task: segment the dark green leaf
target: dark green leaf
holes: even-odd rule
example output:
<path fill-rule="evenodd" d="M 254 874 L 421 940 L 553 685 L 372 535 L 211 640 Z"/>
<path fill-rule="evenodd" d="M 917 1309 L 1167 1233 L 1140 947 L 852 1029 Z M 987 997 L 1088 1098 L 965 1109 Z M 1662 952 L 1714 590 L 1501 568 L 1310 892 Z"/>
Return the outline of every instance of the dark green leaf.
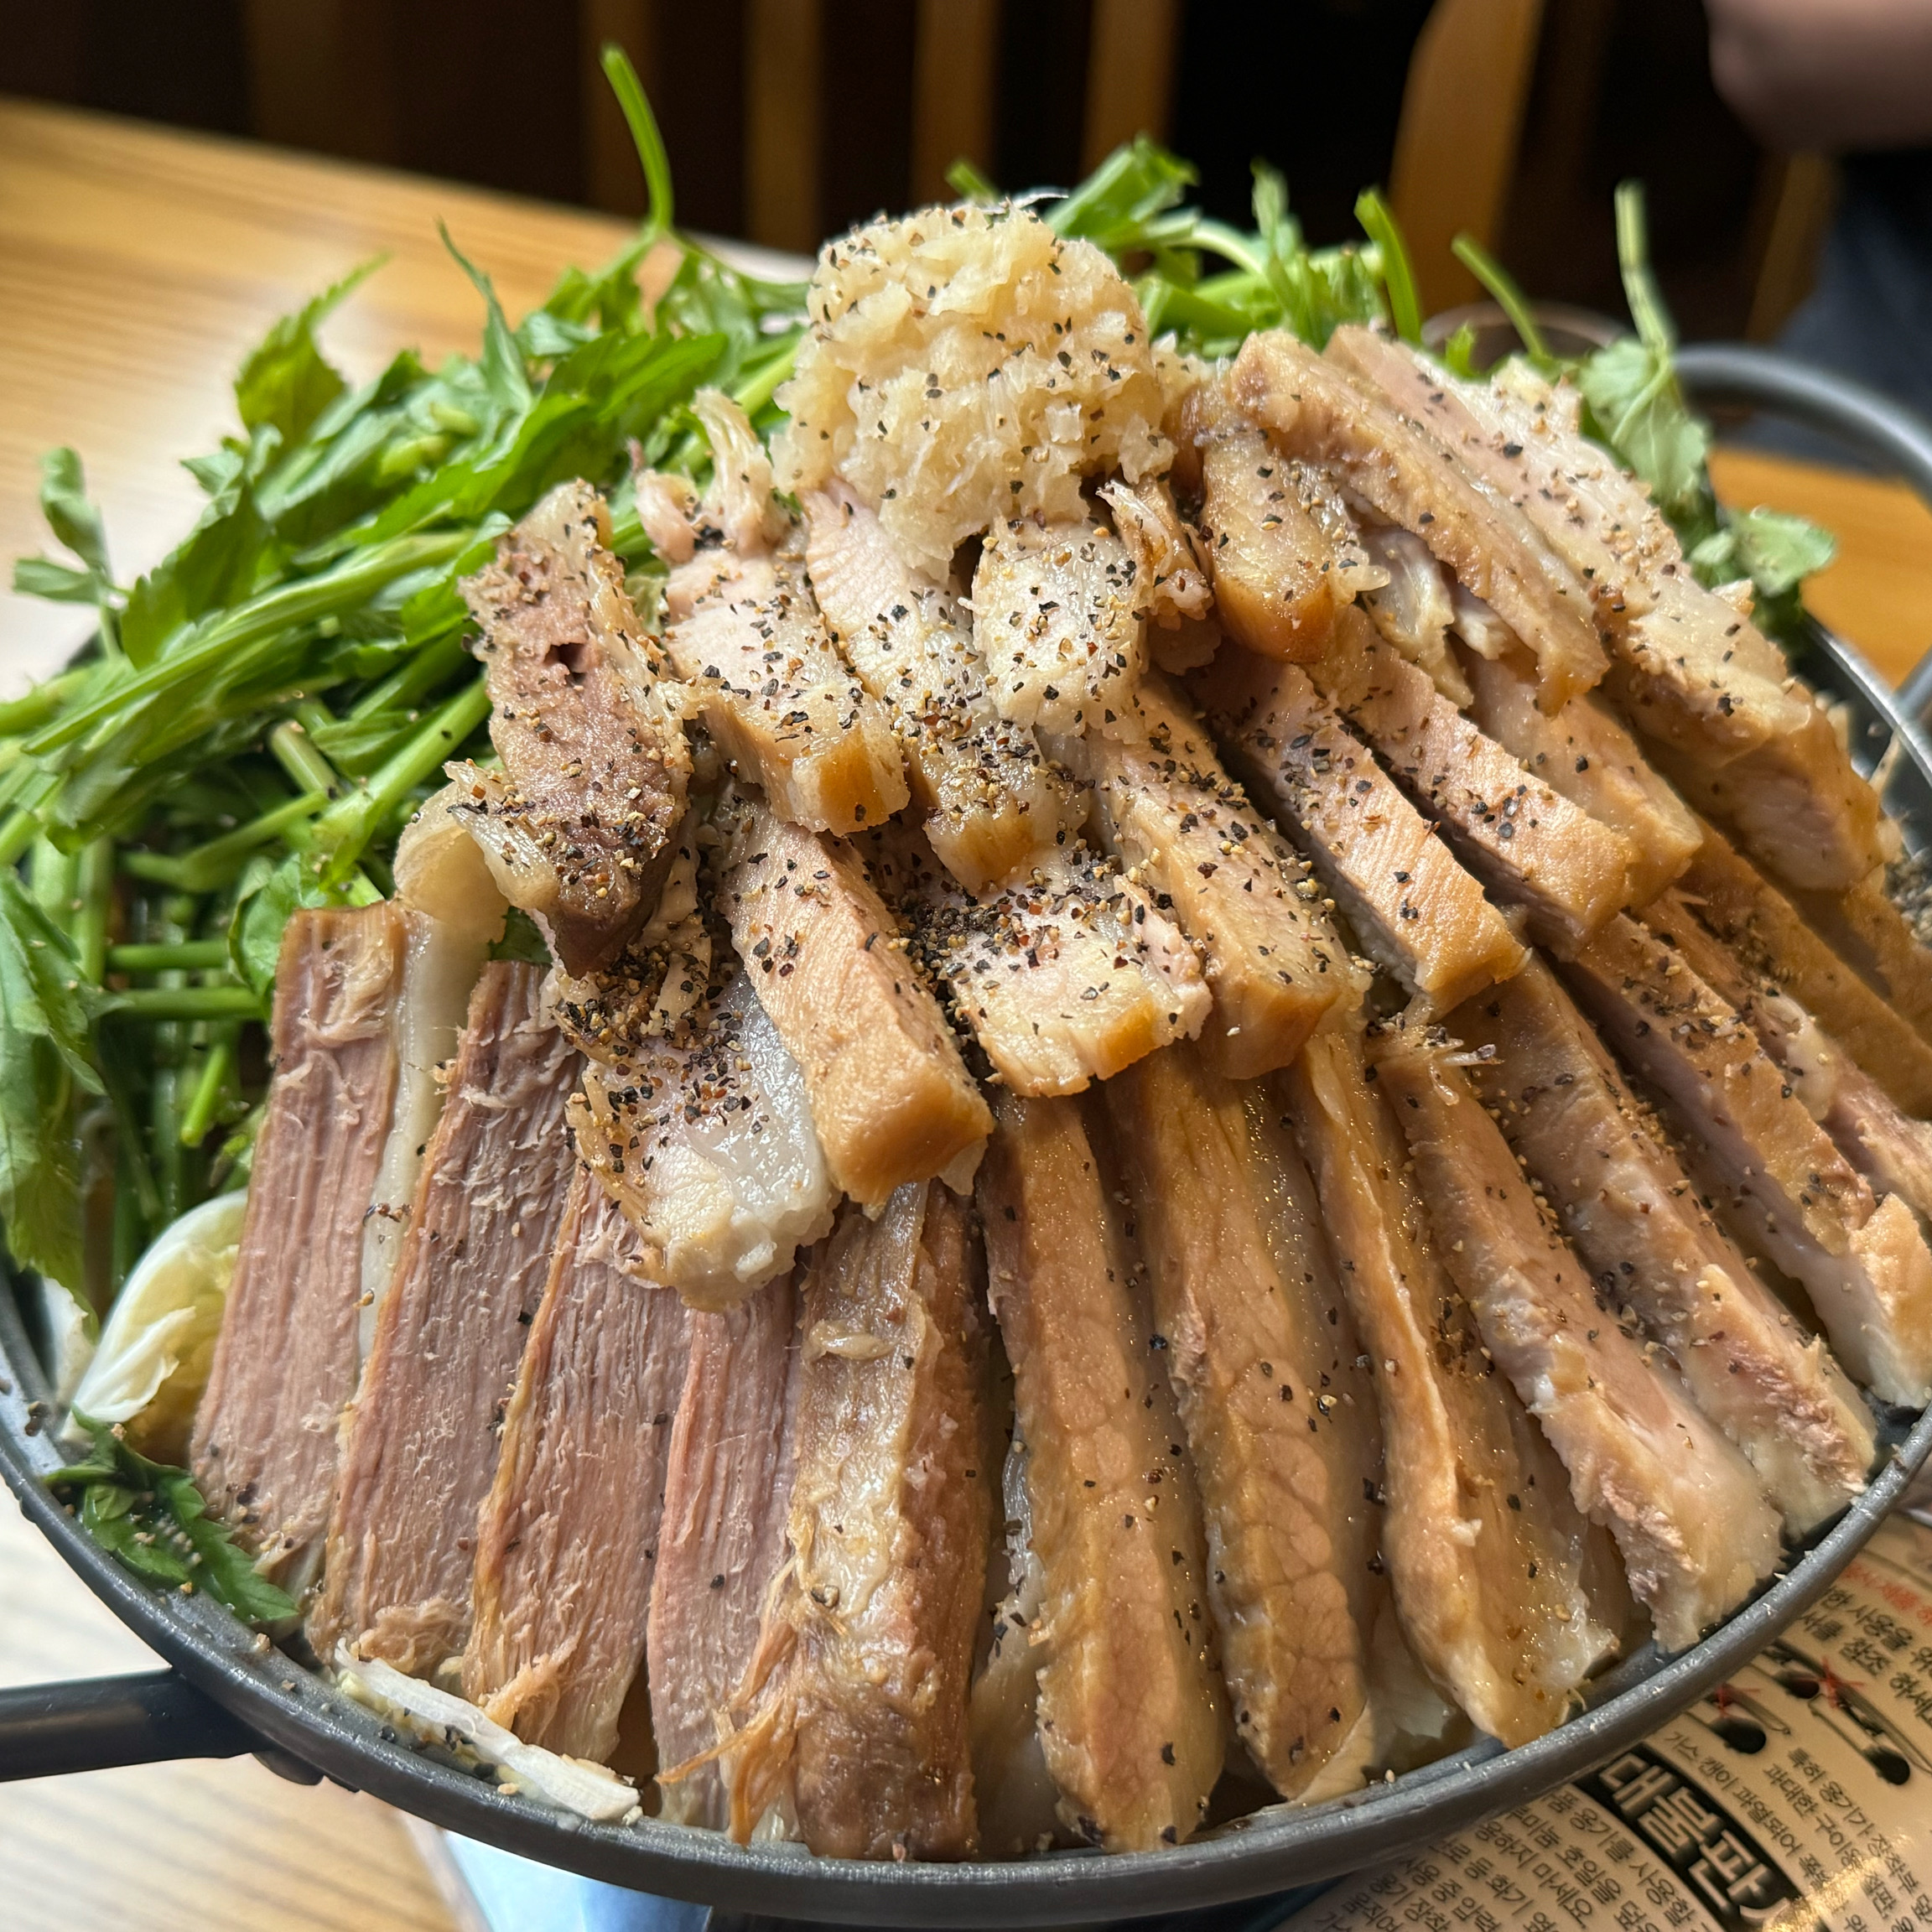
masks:
<path fill-rule="evenodd" d="M 457 247 L 445 224 L 439 223 L 439 229 L 447 249 L 481 295 L 486 307 L 481 371 L 488 393 L 504 410 L 527 411 L 532 399 L 528 375 L 515 335 L 506 320 L 490 277 L 470 262 Z"/>
<path fill-rule="evenodd" d="M 299 440 L 345 387 L 341 376 L 321 355 L 314 334 L 319 322 L 381 264 L 382 257 L 363 263 L 293 314 L 280 319 L 244 363 L 235 384 L 236 403 L 243 425 L 252 432 L 265 425 L 275 428 L 287 444 Z"/>

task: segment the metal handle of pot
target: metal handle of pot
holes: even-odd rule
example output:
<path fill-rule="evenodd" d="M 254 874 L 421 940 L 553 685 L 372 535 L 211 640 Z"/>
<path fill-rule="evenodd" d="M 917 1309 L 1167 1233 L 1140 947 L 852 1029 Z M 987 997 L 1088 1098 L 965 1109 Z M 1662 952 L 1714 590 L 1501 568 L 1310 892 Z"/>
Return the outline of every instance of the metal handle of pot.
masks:
<path fill-rule="evenodd" d="M 172 1670 L 154 1672 L 0 1690 L 0 1782 L 177 1759 L 231 1758 L 262 1750 L 262 1742 Z"/>
<path fill-rule="evenodd" d="M 1689 398 L 1701 406 L 1742 403 L 1830 436 L 1903 476 L 1921 499 L 1932 507 L 1932 429 L 1891 398 L 1845 378 L 1795 361 L 1774 351 L 1739 344 L 1713 343 L 1684 345 L 1675 354 L 1677 373 Z M 1898 688 L 1900 706 L 1913 721 L 1924 724 L 1932 711 L 1932 649 L 1927 651 Z"/>

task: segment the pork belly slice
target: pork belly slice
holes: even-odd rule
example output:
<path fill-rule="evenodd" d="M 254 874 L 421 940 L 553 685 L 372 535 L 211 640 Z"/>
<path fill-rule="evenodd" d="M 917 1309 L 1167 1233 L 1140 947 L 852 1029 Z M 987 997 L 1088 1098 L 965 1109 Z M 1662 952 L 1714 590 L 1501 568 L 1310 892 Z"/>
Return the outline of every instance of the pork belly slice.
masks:
<path fill-rule="evenodd" d="M 331 1658 L 340 1644 L 415 1675 L 428 1675 L 462 1651 L 470 1633 L 476 1519 L 496 1472 L 498 1426 L 543 1289 L 566 1205 L 574 1155 L 564 1112 L 577 1078 L 577 1056 L 542 1013 L 542 970 L 522 963 L 492 963 L 478 982 L 449 1080 L 449 1097 L 426 1157 L 396 1279 L 381 1311 L 374 1344 L 345 1426 L 336 1493 L 330 1509 L 323 1587 L 307 1626 L 316 1654 Z"/>
<path fill-rule="evenodd" d="M 1422 1031 L 1389 1027 L 1373 1045 L 1374 1063 L 1409 1145 L 1445 1268 L 1475 1315 L 1485 1343 L 1567 1468 L 1576 1508 L 1615 1535 L 1633 1594 L 1649 1609 L 1660 1644 L 1679 1650 L 1737 1606 L 1774 1566 L 1780 1553 L 1779 1519 L 1747 1459 L 1698 1409 L 1671 1363 L 1654 1358 L 1618 1325 L 1613 1300 L 1594 1294 L 1582 1264 L 1548 1222 L 1507 1142 L 1461 1073 Z"/>
<path fill-rule="evenodd" d="M 1754 973 L 1701 926 L 1686 896 L 1670 891 L 1644 909 L 1643 923 L 1673 945 L 1686 965 L 1746 1021 L 1770 1057 L 1783 1069 L 1795 1095 L 1846 1159 L 1880 1192 L 1901 1195 L 1924 1226 L 1932 1212 L 1932 1126 L 1904 1114 L 1874 1078 L 1864 1072 L 1802 1006 L 1766 974 Z"/>
<path fill-rule="evenodd" d="M 794 1279 L 788 1275 L 775 1279 L 727 1312 L 693 1314 L 689 1322 L 688 1364 L 670 1436 L 647 1624 L 647 1683 L 664 1816 L 673 1821 L 724 1831 L 733 1818 L 728 1758 L 717 1754 L 752 1675 L 770 1592 L 786 1558 L 800 1362 Z"/>
<path fill-rule="evenodd" d="M 973 640 L 984 666 L 987 692 L 1002 719 L 1042 731 L 1075 734 L 1104 727 L 1127 712 L 1146 660 L 1139 602 L 1139 572 L 1119 535 L 1095 522 L 1046 523 L 1024 517 L 997 522 L 987 531 L 972 585 Z"/>
<path fill-rule="evenodd" d="M 1452 450 L 1462 465 L 1520 511 L 1589 591 L 1597 621 L 1613 631 L 1652 607 L 1654 575 L 1681 556 L 1676 538 L 1643 487 L 1606 452 L 1581 436 L 1576 426 L 1577 397 L 1571 387 L 1555 388 L 1514 370 L 1484 382 L 1460 379 L 1408 345 L 1358 325 L 1343 325 L 1331 335 L 1325 355 Z"/>
<path fill-rule="evenodd" d="M 697 1003 L 664 1031 L 646 1035 L 611 1060 L 589 1060 L 569 1112 L 580 1156 L 622 1208 L 640 1241 L 641 1267 L 698 1308 L 727 1307 L 791 1265 L 797 1249 L 828 1232 L 837 1202 L 811 1113 L 804 1080 L 735 958 L 719 955 Z M 698 976 L 703 969 L 689 961 L 679 968 Z"/>
<path fill-rule="evenodd" d="M 608 1763 L 619 1742 L 620 1713 L 642 1664 L 673 1416 L 686 1375 L 691 1317 L 676 1296 L 644 1275 L 638 1244 L 621 1211 L 586 1170 L 579 1166 L 505 1418 L 495 1478 L 477 1522 L 473 1626 L 463 1662 L 463 1695 L 525 1741 L 576 1758 Z"/>
<path fill-rule="evenodd" d="M 1770 977 L 1790 993 L 1909 1114 L 1932 1115 L 1932 1045 L 1913 1023 L 1904 987 L 1898 989 L 1899 1010 L 1890 1003 L 1893 982 L 1881 976 L 1872 984 L 1848 961 L 1872 964 L 1872 957 L 1842 922 L 1822 927 L 1847 952 L 1842 958 L 1793 902 L 1707 823 L 1702 844 L 1680 882 L 1701 921 L 1753 971 Z M 1855 900 L 1874 920 L 1874 935 L 1886 935 L 1898 959 L 1915 966 L 1918 956 L 1909 931 L 1900 934 L 1869 895 L 1859 893 Z M 1806 899 L 1810 915 L 1830 914 L 1834 906 L 1828 896 Z"/>
<path fill-rule="evenodd" d="M 1207 1533 L 1208 1587 L 1236 1736 L 1282 1795 L 1296 1795 L 1348 1744 L 1364 1713 L 1367 1646 L 1374 1614 L 1374 1490 L 1379 1454 L 1371 1384 L 1357 1363 L 1358 1348 L 1306 1167 L 1255 1088 L 1213 1075 L 1196 1051 L 1180 1046 L 1142 1062 L 1106 1086 L 1114 1158 L 1150 1277 L 1155 1339 L 1174 1390 L 1198 1482 Z"/>
<path fill-rule="evenodd" d="M 502 769 L 452 766 L 474 814 L 471 829 L 504 895 L 538 920 L 554 955 L 571 973 L 587 973 L 610 960 L 651 914 L 671 858 L 671 838 L 683 813 L 690 761 L 682 723 L 684 698 L 641 626 L 624 588 L 622 567 L 609 550 L 608 509 L 588 484 L 561 484 L 500 542 L 496 557 L 461 586 L 482 634 L 478 645 L 492 702 L 491 733 Z"/>
<path fill-rule="evenodd" d="M 1744 1257 L 1701 1206 L 1683 1166 L 1634 1098 L 1594 1031 L 1545 965 L 1537 961 L 1506 985 L 1477 997 L 1448 1017 L 1447 1030 L 1471 1050 L 1470 1078 L 1592 1275 L 1599 1294 L 1637 1318 L 1670 1353 L 1699 1406 L 1748 1457 L 1794 1538 L 1807 1534 L 1862 1491 L 1876 1449 L 1871 1415 L 1820 1337 L 1809 1334 L 1748 1266 Z"/>
<path fill-rule="evenodd" d="M 1405 1634 L 1415 1657 L 1483 1731 L 1516 1745 L 1553 1728 L 1613 1639 L 1588 1587 L 1589 1527 L 1572 1502 L 1564 1468 L 1484 1348 L 1472 1311 L 1443 1269 L 1399 1129 L 1368 1078 L 1355 1026 L 1324 1027 L 1277 1083 L 1318 1185 L 1321 1217 L 1338 1257 L 1348 1313 L 1373 1366 L 1384 1448 L 1380 1547 Z"/>
<path fill-rule="evenodd" d="M 1063 748 L 1069 766 L 1093 786 L 1098 823 L 1109 851 L 1202 949 L 1213 1009 L 1199 1034 L 1202 1052 L 1215 1070 L 1236 1079 L 1254 1077 L 1288 1063 L 1334 1000 L 1355 990 L 1348 953 L 1320 904 L 1306 866 L 1228 776 L 1197 715 L 1171 683 L 1155 673 L 1143 685 L 1138 706 L 1146 737 L 1116 740 L 1092 735 Z"/>
<path fill-rule="evenodd" d="M 779 1614 L 790 1624 L 792 1644 L 779 1699 L 787 1774 L 799 1835 L 821 1856 L 960 1858 L 978 1846 L 967 1696 L 985 1584 L 994 1474 L 985 1400 L 986 1334 L 980 1309 L 981 1259 L 969 1208 L 937 1182 L 901 1188 L 876 1221 L 849 1206 L 832 1238 L 815 1253 L 802 1287 L 802 1371 L 790 1531 L 795 1571 Z M 773 1769 L 759 1768 L 756 1742 L 747 1747 L 739 1826 Z"/>
<path fill-rule="evenodd" d="M 898 928 L 853 848 L 783 823 L 761 802 L 743 795 L 721 807 L 717 820 L 726 838 L 719 867 L 717 901 L 760 1002 L 802 1075 L 809 1109 L 834 1187 L 876 1208 L 900 1186 L 945 1171 L 983 1144 L 992 1121 L 932 992 L 894 943 Z"/>
<path fill-rule="evenodd" d="M 1806 881 L 1795 881 L 1791 900 L 1822 939 L 1876 991 L 1888 1007 L 1912 1026 L 1923 1039 L 1932 1042 L 1932 956 L 1887 891 L 1882 874 L 1874 870 L 1843 890 L 1804 890 Z"/>
<path fill-rule="evenodd" d="M 285 928 L 278 960 L 271 1042 L 274 1068 L 256 1146 L 247 1214 L 208 1383 L 193 1429 L 190 1462 L 204 1496 L 266 1573 L 299 1587 L 308 1580 L 329 1516 L 340 1413 L 355 1392 L 359 1360 L 359 1306 L 365 1285 L 364 1231 L 382 1167 L 400 1078 L 400 1057 L 392 1020 L 406 969 L 411 927 L 408 916 L 387 902 L 355 910 L 298 910 Z"/>
<path fill-rule="evenodd" d="M 1202 542 L 1210 564 L 1218 614 L 1231 636 L 1249 650 L 1294 662 L 1319 655 L 1337 610 L 1355 594 L 1379 584 L 1386 575 L 1363 554 L 1331 480 L 1305 463 L 1287 460 L 1233 399 L 1225 380 L 1213 379 L 1196 386 L 1182 406 L 1176 440 L 1199 469 Z"/>
<path fill-rule="evenodd" d="M 975 1036 L 1005 1087 L 1024 1095 L 1072 1094 L 1174 1040 L 1194 1036 L 1209 1018 L 1212 1002 L 1200 958 L 1176 925 L 1156 908 L 1148 891 L 1078 841 L 1057 849 L 1027 878 L 973 897 L 945 874 L 917 828 L 896 826 L 866 847 L 873 877 L 905 927 L 911 953 L 940 989 L 956 1025 Z"/>
<path fill-rule="evenodd" d="M 841 484 L 805 499 L 808 569 L 819 607 L 859 681 L 891 714 L 907 760 L 909 776 L 934 849 L 960 884 L 974 893 L 1026 870 L 1053 848 L 1067 813 L 1065 797 L 1029 727 L 1003 718 L 996 708 L 963 611 L 944 588 L 921 577 L 901 559 L 875 514 Z"/>
<path fill-rule="evenodd" d="M 1191 683 L 1232 769 L 1307 852 L 1363 948 L 1411 993 L 1439 1011 L 1519 968 L 1528 954 L 1498 910 L 1299 666 L 1275 666 L 1249 653 L 1225 651 Z"/>
<path fill-rule="evenodd" d="M 1700 1178 L 1707 1178 L 1734 1233 L 1805 1286 L 1840 1358 L 1883 1400 L 1919 1406 L 1932 1394 L 1932 1260 L 1909 1208 L 1895 1195 L 1878 1201 L 1803 1107 L 1745 1021 L 1684 963 L 1670 946 L 1621 915 L 1567 967 L 1572 989 L 1621 1058 L 1665 1098 Z"/>
<path fill-rule="evenodd" d="M 1134 486 L 1118 478 L 1095 491 L 1111 515 L 1116 533 L 1135 569 L 1135 609 L 1174 644 L 1186 628 L 1209 619 L 1214 605 L 1211 582 L 1190 531 L 1176 508 L 1167 480 L 1152 477 Z M 1157 636 L 1147 641 L 1157 648 L 1162 641 Z"/>
<path fill-rule="evenodd" d="M 1629 730 L 1597 693 L 1584 693 L 1552 715 L 1540 709 L 1533 673 L 1514 653 L 1489 661 L 1472 651 L 1462 658 L 1471 691 L 1469 715 L 1483 734 L 1500 745 L 1531 773 L 1599 823 L 1625 836 L 1633 849 L 1628 888 L 1629 903 L 1640 906 L 1681 874 L 1701 844 L 1701 829 L 1695 815 L 1651 765 Z"/>
<path fill-rule="evenodd" d="M 1361 604 L 1384 637 L 1431 678 L 1442 694 L 1460 709 L 1471 702 L 1470 688 L 1452 645 L 1449 633 L 1458 620 L 1454 591 L 1441 566 L 1420 538 L 1399 526 L 1362 520 L 1362 542 L 1387 578 L 1385 584 L 1363 591 Z"/>
<path fill-rule="evenodd" d="M 1313 683 L 1366 737 L 1400 784 L 1453 834 L 1464 863 L 1498 893 L 1523 907 L 1533 937 L 1561 950 L 1579 944 L 1630 901 L 1630 876 L 1639 855 L 1630 839 L 1594 819 L 1533 774 L 1451 705 L 1424 673 L 1380 637 L 1361 612 L 1350 609 L 1338 617 L 1329 653 L 1309 670 Z"/>
<path fill-rule="evenodd" d="M 1146 1850 L 1191 1835 L 1223 1768 L 1226 1699 L 1213 1661 L 1199 1508 L 1166 1378 L 1153 1348 L 1147 1298 L 1075 1103 L 1005 1097 L 977 1190 L 986 1241 L 989 1298 L 1013 1369 L 1032 1558 L 1041 1572 L 1037 1616 L 997 1640 L 1029 1651 L 1038 1671 L 1037 1734 L 1068 1831 L 1109 1849 Z"/>
<path fill-rule="evenodd" d="M 1536 655 L 1542 703 L 1551 711 L 1601 680 L 1607 665 L 1585 587 L 1507 498 L 1473 477 L 1440 441 L 1349 379 L 1343 371 L 1280 330 L 1251 335 L 1237 357 L 1232 380 L 1233 394 L 1287 454 L 1327 465 L 1384 519 L 1415 532 L 1470 591 L 1490 605 Z"/>

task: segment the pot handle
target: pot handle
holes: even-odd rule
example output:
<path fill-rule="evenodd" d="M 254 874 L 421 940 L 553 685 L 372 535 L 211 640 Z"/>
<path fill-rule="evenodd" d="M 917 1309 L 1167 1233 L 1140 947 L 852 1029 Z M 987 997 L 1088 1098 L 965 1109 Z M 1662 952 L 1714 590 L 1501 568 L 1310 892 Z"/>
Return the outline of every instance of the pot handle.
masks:
<path fill-rule="evenodd" d="M 0 1690 L 0 1782 L 178 1759 L 231 1758 L 263 1749 L 262 1742 L 215 1702 L 172 1670 Z"/>
<path fill-rule="evenodd" d="M 1676 372 L 1689 398 L 1697 404 L 1742 403 L 1831 436 L 1882 467 L 1899 474 L 1924 502 L 1932 506 L 1932 430 L 1904 407 L 1862 384 L 1797 361 L 1779 351 L 1742 344 L 1711 343 L 1681 345 L 1675 353 Z M 1927 652 L 1898 687 L 1900 708 L 1914 724 L 1924 724 L 1932 709 L 1932 651 Z"/>

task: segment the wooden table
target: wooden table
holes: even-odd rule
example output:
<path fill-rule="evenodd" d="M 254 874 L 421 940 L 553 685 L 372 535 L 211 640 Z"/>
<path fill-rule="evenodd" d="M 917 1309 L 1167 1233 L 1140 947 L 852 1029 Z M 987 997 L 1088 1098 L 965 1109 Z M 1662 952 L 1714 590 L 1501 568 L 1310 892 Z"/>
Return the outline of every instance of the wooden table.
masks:
<path fill-rule="evenodd" d="M 437 237 L 437 217 L 491 274 L 512 315 L 539 301 L 564 265 L 596 262 L 622 246 L 626 228 L 609 220 L 451 186 L 25 105 L 0 105 L 0 557 L 33 551 L 44 542 L 35 499 L 40 452 L 62 442 L 78 448 L 105 515 L 115 568 L 124 580 L 161 557 L 198 511 L 199 493 L 176 460 L 213 447 L 231 423 L 228 378 L 270 322 L 372 254 L 389 262 L 326 326 L 328 345 L 353 379 L 369 376 L 405 341 L 433 356 L 475 345 L 478 299 Z M 242 1759 L 230 1763 L 156 1767 L 0 1789 L 0 1868 L 8 1922 L 98 1932 L 138 1924 L 143 1932 L 447 1931 L 451 1924 L 396 1814 L 326 1786 L 301 1790 Z M 1841 560 L 1816 584 L 1815 605 L 1895 678 L 1932 642 L 1932 517 L 1898 486 L 1734 453 L 1716 465 L 1721 488 L 1734 501 L 1798 508 L 1839 532 Z M 143 1668 L 148 1654 L 78 1583 L 8 1504 L 0 1504 L 0 1683 Z M 82 627 L 71 610 L 0 595 L 0 696 L 58 663 Z"/>

